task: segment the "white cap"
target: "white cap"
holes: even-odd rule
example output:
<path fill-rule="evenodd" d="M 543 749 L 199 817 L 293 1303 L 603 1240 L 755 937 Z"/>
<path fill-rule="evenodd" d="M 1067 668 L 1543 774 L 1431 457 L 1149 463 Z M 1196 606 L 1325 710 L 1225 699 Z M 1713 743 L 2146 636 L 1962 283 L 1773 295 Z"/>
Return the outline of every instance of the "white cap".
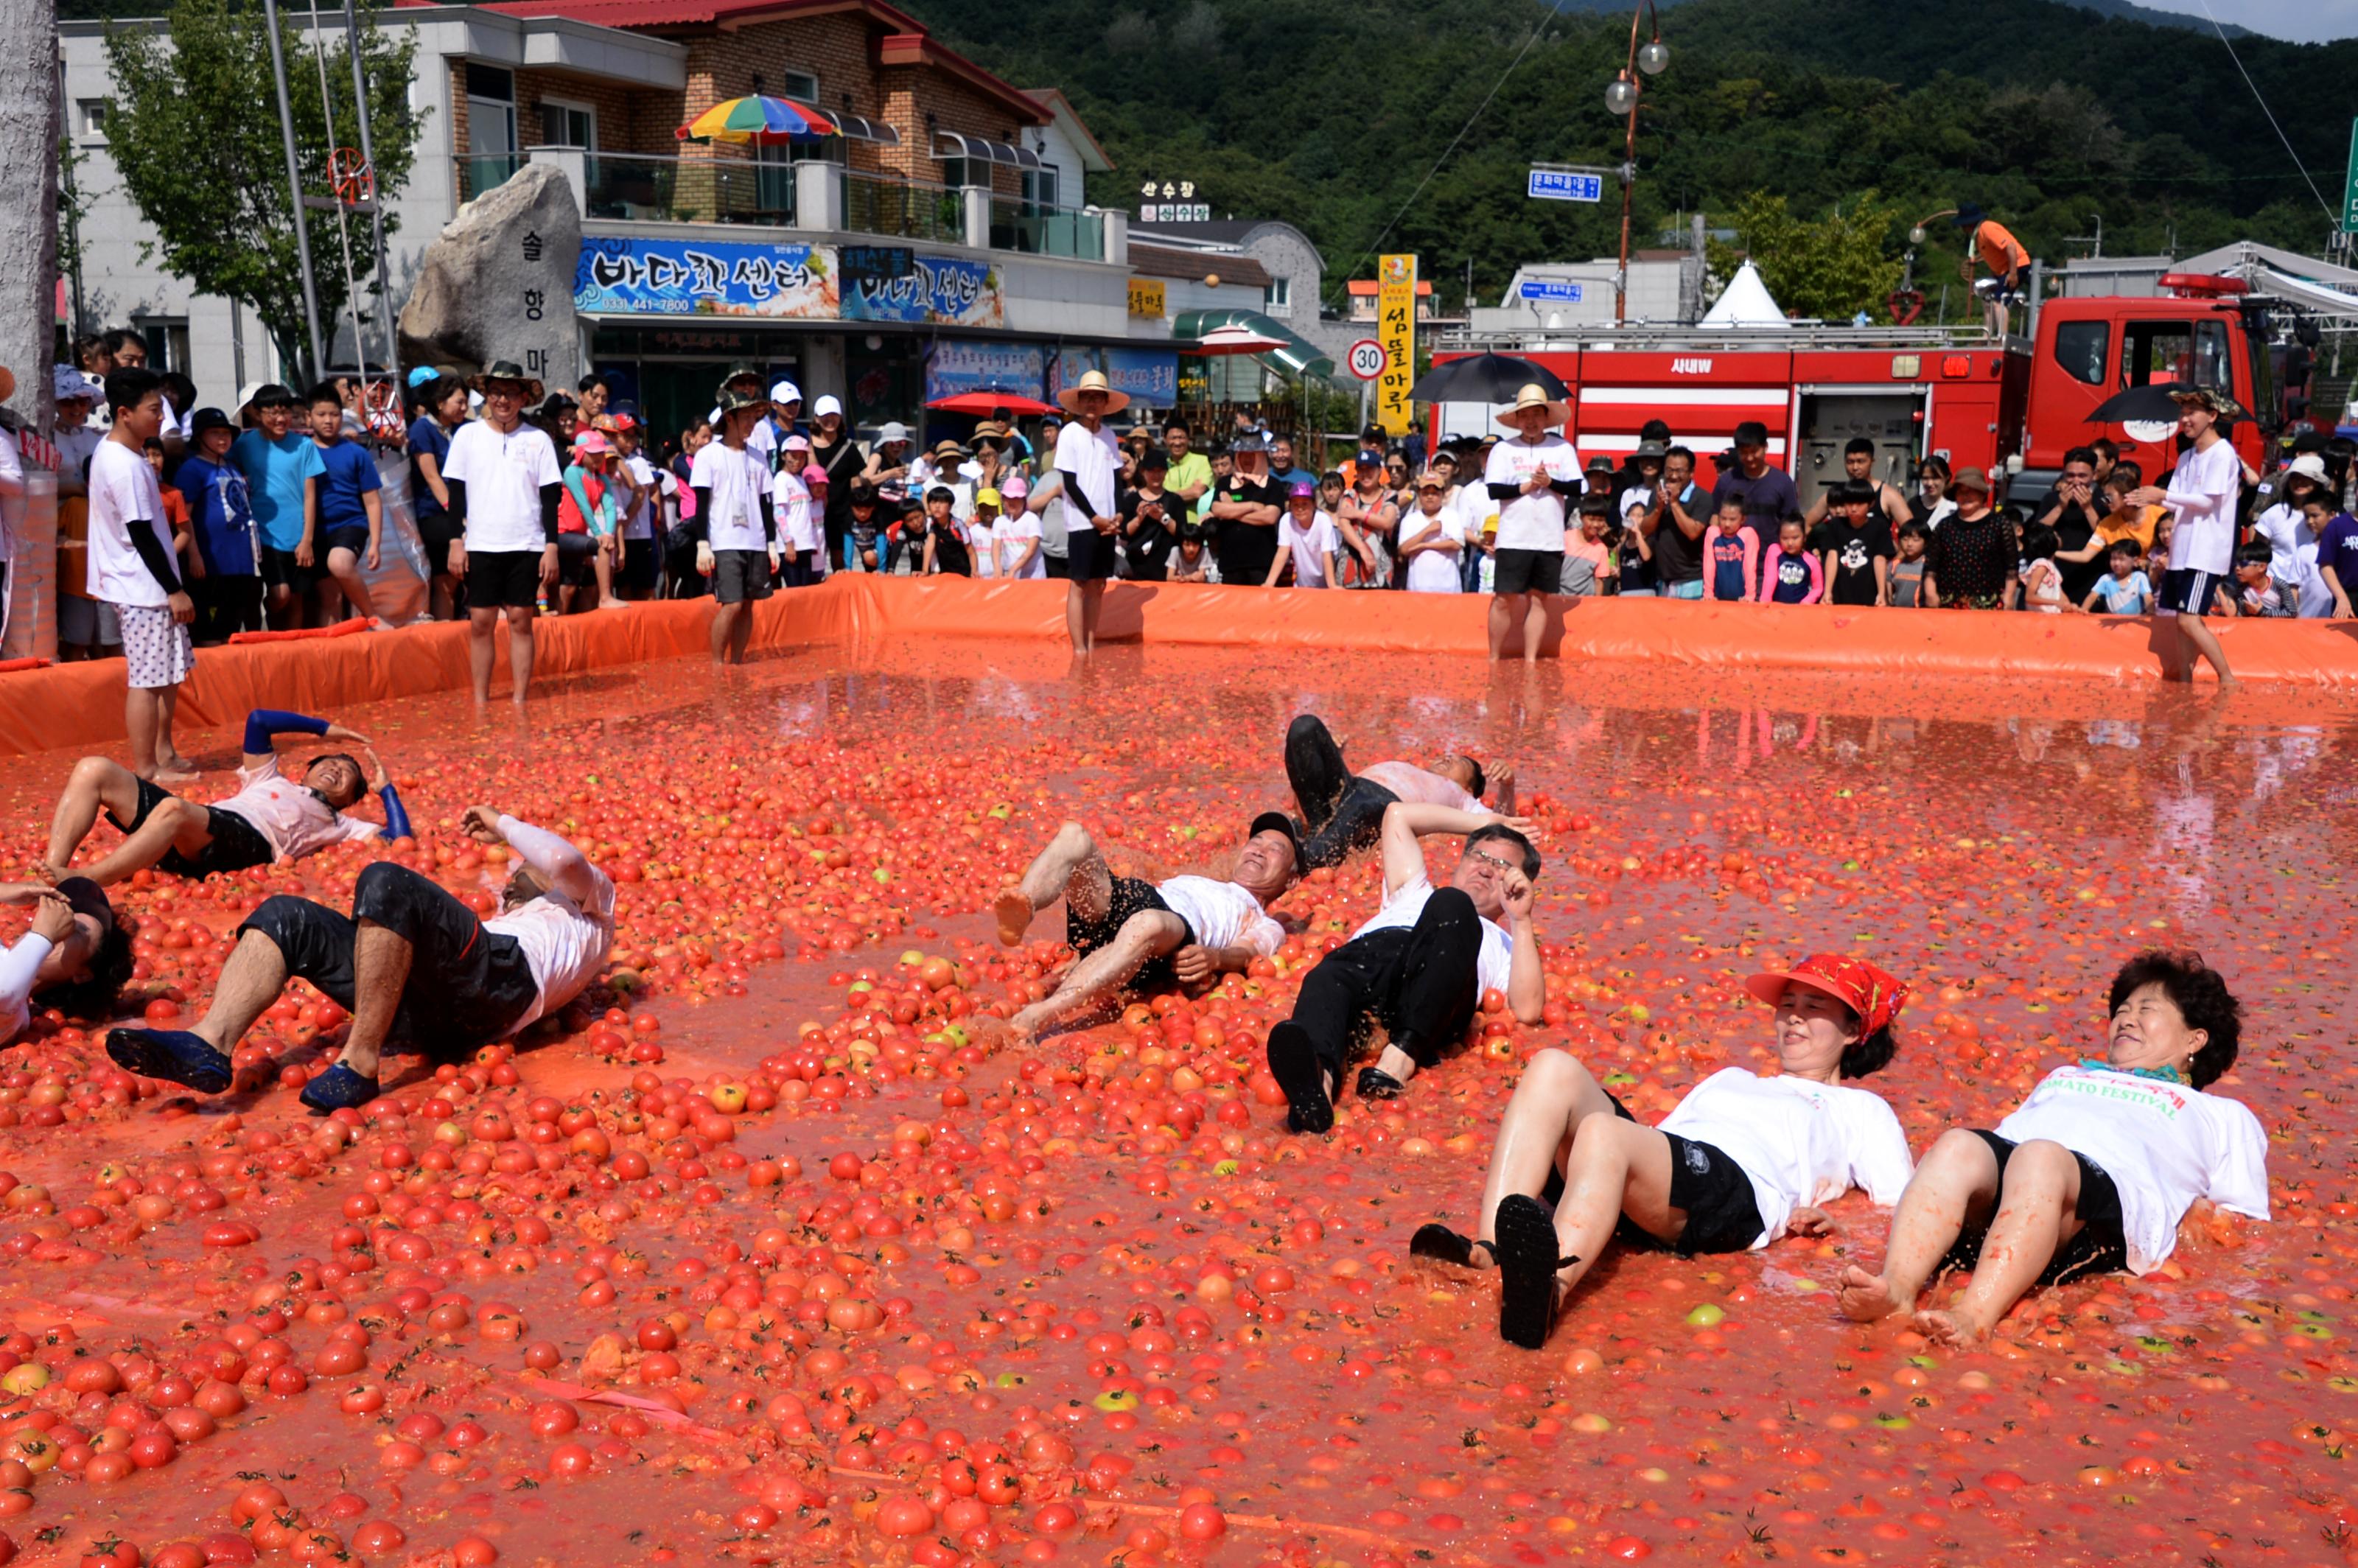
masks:
<path fill-rule="evenodd" d="M 52 401 L 80 398 L 97 399 L 103 395 L 103 384 L 98 379 L 71 365 L 59 364 L 53 367 Z"/>
<path fill-rule="evenodd" d="M 839 398 L 832 395 L 822 395 L 812 406 L 813 417 L 822 417 L 830 414 L 840 416 L 844 413 Z"/>
<path fill-rule="evenodd" d="M 2322 458 L 2315 453 L 2303 453 L 2294 458 L 2286 470 L 2288 477 L 2296 475 L 2309 479 L 2321 484 L 2328 481 L 2329 476 Z"/>
<path fill-rule="evenodd" d="M 721 411 L 719 406 L 715 405 L 709 412 L 706 422 L 717 428 L 720 426 L 722 418 Z"/>
<path fill-rule="evenodd" d="M 790 380 L 780 380 L 771 386 L 769 396 L 773 405 L 802 402 L 802 395 L 798 387 Z"/>
<path fill-rule="evenodd" d="M 899 421 L 887 421 L 879 430 L 877 439 L 879 445 L 895 442 L 908 442 L 911 438 L 907 427 Z"/>

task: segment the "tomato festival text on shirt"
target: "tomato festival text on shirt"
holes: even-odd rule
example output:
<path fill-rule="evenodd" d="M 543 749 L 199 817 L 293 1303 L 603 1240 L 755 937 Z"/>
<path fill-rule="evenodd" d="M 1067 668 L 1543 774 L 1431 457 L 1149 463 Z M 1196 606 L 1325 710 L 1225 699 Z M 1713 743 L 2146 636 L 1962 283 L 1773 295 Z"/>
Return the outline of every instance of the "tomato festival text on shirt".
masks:
<path fill-rule="evenodd" d="M 2187 1106 L 2186 1093 L 2168 1084 L 2128 1080 L 2110 1074 L 2097 1075 L 2073 1070 L 2061 1071 L 2050 1080 L 2059 1090 L 2075 1094 L 2142 1105 L 2174 1120 Z"/>

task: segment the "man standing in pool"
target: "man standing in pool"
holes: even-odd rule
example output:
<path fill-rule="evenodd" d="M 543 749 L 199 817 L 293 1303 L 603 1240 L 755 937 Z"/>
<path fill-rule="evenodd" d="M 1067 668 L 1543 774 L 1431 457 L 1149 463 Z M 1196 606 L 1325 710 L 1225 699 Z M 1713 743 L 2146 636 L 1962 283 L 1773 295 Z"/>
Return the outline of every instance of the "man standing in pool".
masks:
<path fill-rule="evenodd" d="M 204 1019 L 191 1031 L 116 1028 L 106 1038 L 109 1057 L 131 1073 L 174 1081 L 210 1095 L 229 1088 L 233 1074 L 230 1050 L 296 977 L 352 1011 L 351 1032 L 337 1063 L 304 1088 L 301 1102 L 319 1114 L 366 1104 L 378 1097 L 379 1055 L 390 1039 L 428 1045 L 446 1058 L 513 1035 L 575 998 L 602 968 L 613 936 L 615 886 L 578 848 L 553 833 L 478 805 L 467 810 L 461 825 L 480 844 L 510 848 L 522 862 L 502 891 L 501 914 L 486 922 L 427 877 L 389 860 L 372 864 L 356 880 L 352 915 L 290 895 L 273 896 L 243 922 Z"/>
<path fill-rule="evenodd" d="M 1356 775 L 1347 768 L 1341 750 L 1321 719 L 1305 713 L 1295 718 L 1287 733 L 1283 753 L 1289 782 L 1301 814 L 1303 860 L 1306 869 L 1332 866 L 1378 841 L 1387 807 L 1400 801 L 1441 806 L 1479 814 L 1483 795 L 1495 784 L 1495 809 L 1501 817 L 1514 815 L 1514 769 L 1507 763 L 1487 776 L 1481 762 L 1465 753 L 1443 757 L 1430 770 L 1404 761 L 1380 762 Z"/>
<path fill-rule="evenodd" d="M 1328 1131 L 1347 1061 L 1372 1019 L 1385 1025 L 1389 1041 L 1376 1062 L 1361 1069 L 1356 1087 L 1362 1099 L 1390 1099 L 1465 1036 L 1486 990 L 1498 989 L 1517 1021 L 1534 1025 L 1543 1021 L 1545 985 L 1531 910 L 1541 859 L 1526 834 L 1530 823 L 1494 813 L 1397 800 L 1382 812 L 1380 839 L 1386 894 L 1379 913 L 1305 975 L 1291 1020 L 1271 1029 L 1267 1045 L 1270 1071 L 1286 1093 L 1293 1130 Z M 1447 888 L 1434 889 L 1419 838 L 1433 834 L 1465 834 L 1466 844 Z"/>
<path fill-rule="evenodd" d="M 1185 874 L 1156 883 L 1112 874 L 1086 828 L 1066 821 L 1017 883 L 1001 891 L 994 904 L 1001 943 L 1019 944 L 1034 915 L 1062 896 L 1066 903 L 1067 941 L 1076 957 L 1053 995 L 1017 1012 L 1010 1022 L 1024 1038 L 1129 985 L 1170 985 L 1199 989 L 1223 972 L 1245 970 L 1255 957 L 1271 956 L 1283 942 L 1283 931 L 1265 910 L 1299 875 L 1300 849 L 1290 820 L 1282 813 L 1266 811 L 1253 820 L 1227 881 Z"/>
<path fill-rule="evenodd" d="M 339 843 L 360 838 L 411 837 L 410 821 L 385 771 L 363 735 L 320 719 L 278 710 L 254 709 L 247 715 L 237 793 L 208 806 L 181 798 L 105 757 L 85 757 L 77 763 L 58 803 L 43 871 L 54 882 L 66 878 L 73 853 L 90 833 L 101 810 L 127 837 L 83 873 L 98 886 L 112 885 L 150 867 L 190 880 L 303 858 Z M 298 784 L 280 773 L 275 738 L 287 732 L 354 743 L 369 757 L 373 777 L 347 752 L 328 753 L 310 760 Z M 348 814 L 368 787 L 380 794 L 385 819 L 383 826 Z"/>

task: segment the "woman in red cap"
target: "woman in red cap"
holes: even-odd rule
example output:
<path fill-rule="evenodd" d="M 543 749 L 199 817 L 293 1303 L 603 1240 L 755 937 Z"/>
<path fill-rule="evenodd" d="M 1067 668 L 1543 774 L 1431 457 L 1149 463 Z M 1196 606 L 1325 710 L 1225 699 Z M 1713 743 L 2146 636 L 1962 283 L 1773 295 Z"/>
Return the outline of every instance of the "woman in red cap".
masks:
<path fill-rule="evenodd" d="M 1909 1182 L 1912 1160 L 1897 1117 L 1880 1096 L 1840 1084 L 1881 1069 L 1897 1050 L 1890 1028 L 1907 996 L 1904 985 L 1862 959 L 1820 954 L 1786 971 L 1752 976 L 1746 989 L 1775 1009 L 1776 1074 L 1726 1067 L 1694 1087 L 1657 1128 L 1641 1125 L 1569 1054 L 1550 1049 L 1533 1056 L 1501 1121 L 1484 1192 L 1477 1239 L 1428 1224 L 1412 1240 L 1412 1253 L 1501 1271 L 1500 1337 L 1528 1348 L 1542 1347 L 1560 1307 L 1613 1236 L 1688 1255 L 1762 1248 L 1787 1233 L 1823 1234 L 1831 1224 L 1817 1206 L 1858 1187 L 1878 1205 L 1894 1204 Z"/>
<path fill-rule="evenodd" d="M 2146 951 L 2125 963 L 2111 983 L 2107 1056 L 2055 1068 L 1996 1130 L 1952 1129 L 1934 1144 L 1898 1206 L 1881 1273 L 1853 1266 L 1843 1274 L 1841 1305 L 1860 1322 L 1914 1308 L 1921 1288 L 1952 1267 L 1974 1271 L 1955 1304 L 1915 1313 L 1916 1330 L 1942 1344 L 1969 1345 L 1986 1334 L 2033 1287 L 2123 1269 L 2142 1276 L 2168 1260 L 2182 1217 L 2199 1201 L 2264 1221 L 2269 1217 L 2266 1129 L 2242 1102 L 2203 1091 L 2233 1065 L 2239 1048 L 2241 1008 L 2221 976 L 2190 952 Z"/>

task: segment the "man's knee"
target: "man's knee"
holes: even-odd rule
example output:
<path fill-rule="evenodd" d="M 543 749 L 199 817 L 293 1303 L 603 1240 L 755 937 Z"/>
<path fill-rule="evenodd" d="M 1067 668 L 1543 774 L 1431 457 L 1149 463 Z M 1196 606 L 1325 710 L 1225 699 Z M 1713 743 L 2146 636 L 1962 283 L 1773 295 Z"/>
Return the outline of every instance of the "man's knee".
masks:
<path fill-rule="evenodd" d="M 1289 725 L 1286 740 L 1288 746 L 1314 743 L 1326 739 L 1328 732 L 1327 728 L 1318 716 L 1305 713 L 1296 716 Z"/>
<path fill-rule="evenodd" d="M 70 776 L 70 786 L 94 791 L 101 788 L 121 767 L 107 757 L 86 756 L 77 762 Z"/>
<path fill-rule="evenodd" d="M 266 899 L 237 927 L 240 940 L 250 934 L 269 941 L 284 956 L 300 949 L 299 934 L 313 925 L 320 907 L 311 901 L 295 895 L 278 894 Z"/>
<path fill-rule="evenodd" d="M 1130 916 L 1119 929 L 1115 945 L 1143 961 L 1174 953 L 1184 942 L 1186 928 L 1180 917 L 1162 910 L 1144 910 Z"/>
<path fill-rule="evenodd" d="M 438 893 L 441 890 L 416 871 L 391 861 L 376 861 L 364 868 L 355 881 L 352 910 L 353 917 L 392 929 L 405 935 L 411 935 L 423 894 L 429 889 Z"/>

